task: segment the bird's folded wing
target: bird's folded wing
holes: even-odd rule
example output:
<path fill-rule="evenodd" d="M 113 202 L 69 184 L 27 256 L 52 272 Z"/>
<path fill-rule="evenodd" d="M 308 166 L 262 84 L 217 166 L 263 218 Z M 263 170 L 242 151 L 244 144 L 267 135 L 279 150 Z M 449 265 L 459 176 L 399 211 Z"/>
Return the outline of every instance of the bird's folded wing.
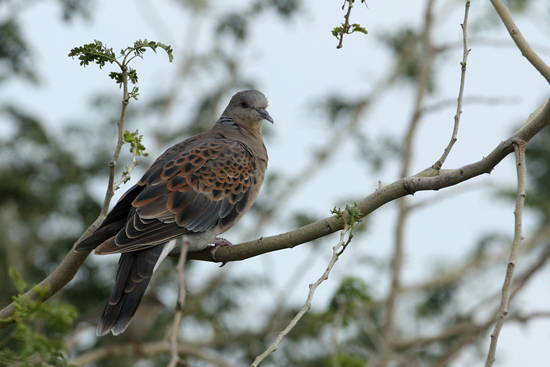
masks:
<path fill-rule="evenodd" d="M 100 254 L 129 252 L 151 247 L 187 233 L 205 232 L 217 226 L 226 227 L 232 224 L 246 208 L 251 191 L 256 190 L 255 174 L 256 168 L 254 159 L 249 149 L 238 141 L 226 139 L 215 139 L 194 146 L 176 154 L 172 151 L 168 151 L 155 162 L 132 191 L 125 195 L 125 202 L 121 199 L 117 205 L 132 205 L 125 224 L 116 234 L 111 232 L 111 237 L 107 239 L 105 234 L 100 238 L 102 226 L 94 234 L 103 241 L 95 251 Z M 117 214 L 116 206 L 106 219 L 106 223 L 112 214 Z"/>

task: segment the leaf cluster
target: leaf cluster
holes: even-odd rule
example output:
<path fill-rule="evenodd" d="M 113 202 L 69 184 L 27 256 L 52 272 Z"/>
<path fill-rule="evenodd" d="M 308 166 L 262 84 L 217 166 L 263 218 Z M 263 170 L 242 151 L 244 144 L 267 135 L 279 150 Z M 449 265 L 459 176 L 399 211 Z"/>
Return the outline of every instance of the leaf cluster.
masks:
<path fill-rule="evenodd" d="M 149 154 L 145 152 L 146 148 L 142 143 L 143 135 L 139 135 L 139 130 L 137 130 L 133 133 L 132 134 L 129 130 L 125 130 L 123 138 L 125 143 L 129 143 L 130 145 L 130 151 L 131 153 L 136 152 L 137 156 L 142 156 L 147 157 Z"/>
<path fill-rule="evenodd" d="M 356 23 L 352 24 L 348 27 L 347 27 L 342 22 L 341 26 L 335 27 L 331 32 L 333 36 L 335 36 L 339 41 L 343 31 L 343 34 L 351 34 L 355 32 L 359 32 L 364 34 L 368 34 L 368 31 L 363 27 L 359 24 Z"/>
<path fill-rule="evenodd" d="M 120 50 L 120 54 L 118 57 L 111 47 L 110 49 L 100 41 L 96 40 L 92 43 L 73 48 L 68 55 L 71 58 L 77 57 L 81 66 L 87 66 L 91 63 L 96 63 L 101 69 L 107 63 L 113 64 L 114 63 L 118 64 L 121 68 L 127 66 L 128 64 L 133 58 L 138 57 L 143 58 L 143 55 L 147 48 L 151 49 L 156 53 L 157 48 L 161 48 L 165 50 L 168 55 L 170 63 L 173 61 L 173 52 L 172 47 L 159 42 L 149 41 L 145 40 L 135 41 L 133 47 L 129 47 Z"/>
<path fill-rule="evenodd" d="M 355 202 L 353 206 L 347 205 L 346 206 L 344 211 L 339 208 L 335 207 L 331 210 L 331 214 L 336 215 L 336 218 L 343 220 L 346 225 L 350 227 L 350 234 L 351 236 L 356 225 L 362 221 L 362 214 L 358 208 Z"/>
<path fill-rule="evenodd" d="M 77 57 L 81 66 L 87 66 L 91 63 L 95 63 L 102 69 L 107 63 L 112 64 L 117 64 L 121 70 L 120 72 L 112 72 L 108 75 L 121 87 L 127 83 L 128 79 L 134 86 L 138 81 L 138 76 L 136 70 L 129 67 L 129 63 L 136 57 L 142 58 L 148 47 L 156 53 L 158 48 L 165 50 L 171 63 L 173 60 L 173 51 L 171 46 L 159 42 L 149 41 L 146 39 L 135 41 L 133 46 L 120 50 L 120 55 L 117 56 L 113 49 L 108 47 L 98 40 L 94 40 L 94 42 L 73 48 L 68 55 L 71 58 Z M 129 93 L 129 98 L 137 99 L 139 92 L 139 87 L 134 87 Z"/>
<path fill-rule="evenodd" d="M 14 323 L 0 340 L 0 362 L 7 364 L 16 364 L 20 366 L 33 366 L 39 364 L 45 366 L 67 366 L 68 363 L 63 353 L 65 347 L 62 336 L 70 331 L 73 320 L 77 314 L 76 308 L 67 302 L 41 302 L 30 299 L 22 295 L 31 287 L 21 279 L 15 268 L 10 268 L 9 272 L 17 287 L 19 294 L 13 297 L 15 309 L 14 315 L 10 319 L 0 321 L 5 322 L 10 321 Z M 46 290 L 34 287 L 38 294 Z"/>

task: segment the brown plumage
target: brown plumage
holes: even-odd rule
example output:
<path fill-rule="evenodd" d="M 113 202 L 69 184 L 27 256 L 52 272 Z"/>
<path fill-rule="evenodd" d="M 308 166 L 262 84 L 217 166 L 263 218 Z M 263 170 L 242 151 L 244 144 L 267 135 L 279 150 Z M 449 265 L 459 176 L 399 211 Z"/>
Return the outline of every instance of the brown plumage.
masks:
<path fill-rule="evenodd" d="M 75 246 L 75 251 L 89 251 L 94 249 L 97 254 L 121 253 L 114 289 L 101 317 L 97 330 L 97 335 L 104 335 L 111 331 L 115 335 L 122 333 L 129 324 L 137 309 L 153 273 L 161 262 L 174 247 L 178 238 L 186 234 L 190 242 L 190 251 L 200 251 L 210 244 L 225 242 L 215 237 L 226 231 L 238 222 L 255 201 L 264 178 L 268 157 L 261 133 L 262 120 L 273 121 L 267 110 L 267 98 L 260 92 L 253 89 L 235 94 L 214 127 L 210 130 L 179 143 L 170 148 L 154 162 L 138 183 L 124 194 L 102 224 L 92 235 Z"/>

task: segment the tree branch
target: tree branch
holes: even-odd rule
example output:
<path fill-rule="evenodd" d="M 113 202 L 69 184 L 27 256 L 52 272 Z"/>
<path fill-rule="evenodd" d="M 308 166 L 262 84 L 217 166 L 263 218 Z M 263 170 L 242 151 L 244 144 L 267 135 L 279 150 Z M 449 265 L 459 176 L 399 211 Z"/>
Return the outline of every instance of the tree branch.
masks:
<path fill-rule="evenodd" d="M 170 352 L 171 358 L 168 367 L 176 367 L 180 360 L 178 350 L 177 338 L 181 323 L 185 301 L 186 293 L 184 273 L 184 269 L 186 260 L 186 256 L 188 252 L 190 243 L 187 234 L 179 239 L 177 245 L 181 244 L 181 251 L 176 269 L 178 277 L 178 283 L 179 291 L 175 314 L 172 329 L 168 338 L 170 346 Z"/>
<path fill-rule="evenodd" d="M 501 0 L 491 0 L 491 2 L 508 31 L 513 40 L 514 41 L 524 57 L 539 71 L 546 80 L 550 83 L 550 69 L 538 55 L 533 50 L 526 40 L 524 38 L 519 29 L 513 20 L 507 7 L 503 4 Z"/>
<path fill-rule="evenodd" d="M 120 117 L 117 123 L 118 131 L 118 136 L 117 143 L 113 157 L 109 164 L 109 172 L 108 187 L 106 192 L 103 206 L 101 212 L 101 217 L 105 218 L 108 212 L 110 202 L 116 189 L 114 179 L 116 166 L 124 141 L 124 124 L 127 107 L 129 103 L 128 82 L 128 71 L 127 66 L 121 66 L 123 77 L 123 97 Z"/>
<path fill-rule="evenodd" d="M 518 183 L 517 186 L 517 195 L 515 211 L 514 239 L 511 251 L 503 287 L 500 307 L 498 313 L 497 321 L 491 336 L 491 342 L 485 366 L 491 367 L 495 361 L 496 347 L 498 342 L 498 338 L 506 317 L 508 313 L 508 309 L 514 271 L 519 251 L 520 244 L 523 238 L 522 231 L 522 221 L 523 209 L 526 195 L 525 191 L 526 171 L 525 153 L 526 143 L 519 141 L 514 147 L 516 158 L 516 163 Z"/>
<path fill-rule="evenodd" d="M 71 280 L 72 280 L 88 256 L 90 252 L 76 252 L 71 250 L 65 257 L 59 266 L 45 279 L 26 293 L 25 296 L 33 300 L 38 300 L 45 301 L 60 290 Z M 128 80 L 127 67 L 121 65 L 123 76 L 123 97 L 120 117 L 117 123 L 118 133 L 117 144 L 112 158 L 109 164 L 109 172 L 108 185 L 100 215 L 75 243 L 75 245 L 92 234 L 103 221 L 108 212 L 110 203 L 115 191 L 115 169 L 124 141 L 124 126 L 127 107 L 129 103 Z M 13 316 L 15 310 L 13 302 L 0 311 L 0 320 L 8 319 Z M 0 328 L 8 327 L 13 321 L 0 322 Z M 35 291 L 39 288 L 40 292 Z"/>
<path fill-rule="evenodd" d="M 470 50 L 468 49 L 467 38 L 467 25 L 470 6 L 470 1 L 466 1 L 464 20 L 461 25 L 463 32 L 463 59 L 461 63 L 461 78 L 459 90 L 459 94 L 457 100 L 457 110 L 454 119 L 454 126 L 452 136 L 440 159 L 434 164 L 433 168 L 437 170 L 441 169 L 451 150 L 457 140 L 458 131 L 461 113 L 462 113 L 462 106 L 464 90 L 466 71 L 467 60 Z"/>
<path fill-rule="evenodd" d="M 510 137 L 499 144 L 485 157 L 481 160 L 441 174 L 434 172 L 431 167 L 413 176 L 403 178 L 381 188 L 357 203 L 357 207 L 364 217 L 385 204 L 407 195 L 412 195 L 418 191 L 435 191 L 461 183 L 483 174 L 488 174 L 509 154 L 514 150 L 513 143 L 521 141 L 527 142 L 541 130 L 550 124 L 550 105 L 547 100 L 534 112 L 520 129 Z M 261 238 L 232 246 L 225 246 L 218 249 L 215 256 L 219 262 L 240 261 L 266 253 L 294 247 L 317 239 L 343 229 L 343 221 L 332 216 L 289 232 L 273 236 Z M 199 252 L 190 253 L 188 259 L 207 261 L 212 261 L 209 250 L 205 249 Z"/>
<path fill-rule="evenodd" d="M 344 25 L 343 23 L 342 29 L 339 35 L 340 37 L 339 44 L 337 45 L 337 49 L 339 49 L 343 47 L 343 40 L 344 34 L 346 34 L 348 29 L 352 26 L 351 25 L 349 21 L 349 18 L 351 14 L 351 9 L 353 8 L 353 4 L 354 0 L 345 0 L 344 4 L 342 8 L 343 10 L 345 6 L 345 2 L 349 3 L 348 4 L 348 9 L 346 15 L 344 16 L 345 20 Z"/>
<path fill-rule="evenodd" d="M 395 229 L 395 235 L 391 265 L 391 285 L 385 303 L 385 317 L 377 360 L 375 366 L 385 367 L 391 358 L 394 333 L 395 306 L 401 286 L 401 275 L 404 253 L 406 223 L 409 217 L 409 204 L 405 197 L 398 201 L 399 207 Z M 424 11 L 424 24 L 422 32 L 422 58 L 418 67 L 418 77 L 414 107 L 403 143 L 403 149 L 401 161 L 401 170 L 400 177 L 405 177 L 409 175 L 413 154 L 414 138 L 421 120 L 423 104 L 427 93 L 430 77 L 430 71 L 433 61 L 434 51 L 432 41 L 433 11 L 434 0 L 429 0 Z"/>

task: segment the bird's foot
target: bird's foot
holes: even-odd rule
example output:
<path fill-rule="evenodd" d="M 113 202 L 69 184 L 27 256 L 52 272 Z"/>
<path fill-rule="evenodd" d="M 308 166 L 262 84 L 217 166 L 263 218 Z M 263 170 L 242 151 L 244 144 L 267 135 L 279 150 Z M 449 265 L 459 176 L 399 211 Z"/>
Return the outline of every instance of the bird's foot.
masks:
<path fill-rule="evenodd" d="M 210 249 L 210 253 L 212 258 L 215 262 L 218 262 L 215 255 L 217 251 L 220 247 L 229 246 L 233 245 L 231 242 L 226 239 L 218 237 L 215 237 L 212 243 L 214 246 Z M 223 262 L 220 267 L 223 267 L 226 263 L 227 262 Z"/>

